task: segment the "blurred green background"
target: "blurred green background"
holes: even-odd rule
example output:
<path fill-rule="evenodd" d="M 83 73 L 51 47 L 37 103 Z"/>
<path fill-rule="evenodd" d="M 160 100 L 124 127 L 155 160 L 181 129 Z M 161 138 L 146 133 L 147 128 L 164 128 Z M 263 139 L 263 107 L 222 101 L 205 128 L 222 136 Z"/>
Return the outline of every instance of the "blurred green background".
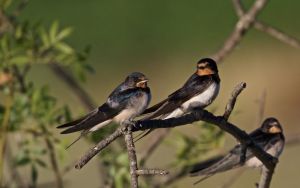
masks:
<path fill-rule="evenodd" d="M 97 103 L 101 104 L 116 85 L 120 83 L 129 72 L 138 71 L 145 73 L 150 79 L 150 85 L 153 96 L 152 104 L 162 99 L 181 85 L 194 70 L 196 61 L 203 57 L 208 57 L 217 51 L 221 46 L 234 27 L 237 20 L 231 1 L 217 0 L 212 1 L 196 0 L 185 1 L 175 0 L 171 1 L 155 0 L 150 1 L 140 0 L 133 0 L 129 1 L 118 0 L 32 0 L 20 17 L 24 20 L 42 21 L 50 24 L 54 20 L 58 20 L 63 26 L 72 26 L 75 30 L 69 41 L 72 45 L 80 49 L 87 45 L 91 45 L 92 49 L 89 61 L 95 70 L 95 74 L 90 74 L 84 87 Z M 217 113 L 221 114 L 232 89 L 237 83 L 244 81 L 248 84 L 246 89 L 239 98 L 236 109 L 230 121 L 248 131 L 252 130 L 256 121 L 258 105 L 256 101 L 265 89 L 267 93 L 265 117 L 274 116 L 278 118 L 284 127 L 286 136 L 300 133 L 299 123 L 300 111 L 300 51 L 269 36 L 256 30 L 251 29 L 234 51 L 218 66 L 222 82 L 221 92 L 211 108 L 217 108 Z M 299 10 L 300 1 L 288 0 L 271 0 L 258 18 L 263 21 L 295 37 L 300 38 Z M 272 187 L 276 188 L 287 187 L 299 187 L 299 146 L 285 149 L 275 173 Z M 47 84 L 51 86 L 51 92 L 62 101 L 74 106 L 73 111 L 79 114 L 84 112 L 77 99 L 70 91 L 68 87 L 59 81 L 46 66 L 38 65 L 33 69 L 32 79 L 41 84 Z M 74 170 L 66 176 L 67 187 L 98 187 L 101 180 L 98 172 L 97 161 L 93 160 L 80 171 Z M 172 149 L 168 146 L 162 145 L 147 166 L 156 167 L 166 163 L 172 156 Z M 232 187 L 254 187 L 254 182 L 258 181 L 259 176 L 257 170 L 247 170 Z M 215 176 L 195 187 L 218 187 L 235 172 L 229 172 Z M 88 149 L 89 145 L 82 141 L 69 150 L 68 160 L 78 159 Z M 178 182 L 174 187 L 193 187 L 194 178 L 186 177 Z M 50 172 L 45 171 L 41 178 L 41 182 L 48 182 L 51 177 Z M 235 142 L 229 135 L 226 144 L 226 148 L 230 148 Z M 138 154 L 143 149 L 143 145 L 148 143 L 146 139 L 137 145 Z M 189 125 L 175 129 L 179 131 L 190 132 Z M 243 1 L 248 7 L 253 1 Z M 76 135 L 66 138 L 71 141 Z M 171 136 L 168 141 L 176 138 Z"/>

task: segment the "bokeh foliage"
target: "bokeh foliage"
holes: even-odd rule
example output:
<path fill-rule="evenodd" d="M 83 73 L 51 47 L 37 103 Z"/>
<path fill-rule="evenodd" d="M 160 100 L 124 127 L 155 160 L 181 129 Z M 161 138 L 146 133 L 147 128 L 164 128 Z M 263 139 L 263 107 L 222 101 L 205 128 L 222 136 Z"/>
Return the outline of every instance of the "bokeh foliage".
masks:
<path fill-rule="evenodd" d="M 58 21 L 53 21 L 51 25 L 46 25 L 42 22 L 36 22 L 20 19 L 20 14 L 29 2 L 25 0 L 0 0 L 0 7 L 0 90 L 0 148 L 0 171 L 3 172 L 6 167 L 18 173 L 29 171 L 31 175 L 28 181 L 24 175 L 25 181 L 21 182 L 16 179 L 6 180 L 7 174 L 0 173 L 1 185 L 10 187 L 17 186 L 28 186 L 37 187 L 39 178 L 44 175 L 40 173 L 43 167 L 54 172 L 56 187 L 63 187 L 63 168 L 58 165 L 67 153 L 65 149 L 66 144 L 62 137 L 55 136 L 56 126 L 72 119 L 72 112 L 67 104 L 58 105 L 56 96 L 51 93 L 52 88 L 47 85 L 38 86 L 34 80 L 30 81 L 28 77 L 31 73 L 31 68 L 38 65 L 47 66 L 54 64 L 64 67 L 78 82 L 84 82 L 86 73 L 93 70 L 86 60 L 91 48 L 87 47 L 80 51 L 72 47 L 67 41 L 74 30 L 70 27 L 61 26 Z M 202 158 L 212 150 L 222 145 L 223 134 L 214 127 L 207 125 L 199 126 L 199 134 L 195 137 L 189 137 L 182 133 L 176 133 L 177 141 L 173 143 L 176 150 L 176 155 L 167 166 L 179 169 L 185 168 L 200 158 Z M 128 160 L 123 141 L 119 139 L 114 145 L 102 153 L 99 162 L 106 171 L 105 184 L 117 187 L 128 187 L 129 181 Z M 112 131 L 116 126 L 110 126 L 104 131 L 89 136 L 88 142 L 95 143 Z M 141 185 L 148 188 L 152 183 L 151 178 L 142 179 Z M 64 161 L 67 166 L 69 161 Z M 6 153 L 11 150 L 10 154 Z"/>

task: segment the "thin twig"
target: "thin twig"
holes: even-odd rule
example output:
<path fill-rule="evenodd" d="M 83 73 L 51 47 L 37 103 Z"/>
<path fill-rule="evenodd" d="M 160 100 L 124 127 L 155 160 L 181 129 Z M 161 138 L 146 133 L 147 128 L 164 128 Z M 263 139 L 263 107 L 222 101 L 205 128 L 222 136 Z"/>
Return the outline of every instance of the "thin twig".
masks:
<path fill-rule="evenodd" d="M 146 130 L 152 128 L 156 129 L 161 128 L 167 128 L 185 125 L 190 124 L 197 121 L 203 121 L 217 126 L 221 129 L 232 135 L 234 137 L 242 144 L 247 146 L 258 159 L 265 165 L 269 168 L 273 168 L 274 165 L 278 160 L 272 156 L 264 151 L 261 147 L 257 146 L 257 145 L 246 132 L 240 129 L 235 125 L 231 123 L 226 121 L 222 116 L 216 116 L 211 113 L 203 109 L 199 109 L 194 111 L 190 114 L 177 118 L 172 118 L 164 120 L 149 120 L 137 123 L 133 130 L 134 131 Z"/>
<path fill-rule="evenodd" d="M 136 153 L 134 144 L 133 139 L 131 128 L 131 126 L 128 126 L 128 127 L 127 131 L 126 131 L 124 136 L 127 149 L 129 162 L 130 171 L 131 181 L 131 187 L 133 188 L 137 188 L 138 186 L 138 178 L 137 169 L 138 171 L 137 162 Z"/>
<path fill-rule="evenodd" d="M 154 182 L 154 183 L 153 187 L 156 188 L 164 187 L 168 186 L 172 184 L 176 181 L 177 181 L 183 177 L 188 173 L 189 169 L 189 167 L 182 167 L 181 169 L 176 172 L 169 175 L 162 181 L 160 182 Z"/>
<path fill-rule="evenodd" d="M 45 140 L 47 148 L 48 148 L 50 160 L 51 165 L 53 169 L 54 174 L 56 179 L 56 187 L 61 188 L 63 187 L 63 181 L 62 176 L 59 169 L 58 162 L 56 158 L 56 156 L 54 146 L 53 144 L 49 138 L 50 137 L 45 136 Z"/>
<path fill-rule="evenodd" d="M 25 82 L 25 78 L 27 73 L 29 69 L 29 66 L 25 66 L 24 71 L 22 74 L 21 72 L 17 66 L 15 65 L 12 66 L 12 67 L 14 75 L 18 82 L 20 86 L 20 92 L 22 93 L 26 93 L 27 90 Z"/>
<path fill-rule="evenodd" d="M 119 128 L 109 136 L 103 140 L 101 141 L 95 146 L 88 151 L 75 165 L 76 170 L 77 169 L 80 169 L 87 163 L 98 153 L 106 147 L 116 139 L 121 136 L 122 136 L 122 128 Z"/>
<path fill-rule="evenodd" d="M 7 97 L 5 107 L 5 111 L 3 117 L 2 124 L 0 128 L 0 187 L 4 184 L 2 184 L 4 181 L 3 175 L 4 165 L 4 158 L 6 146 L 7 139 L 8 129 L 10 118 L 11 111 L 13 99 L 13 90 L 11 84 L 10 85 L 10 89 L 11 89 L 10 93 Z"/>
<path fill-rule="evenodd" d="M 263 91 L 259 99 L 258 98 L 259 106 L 257 116 L 257 122 L 253 124 L 253 128 L 255 129 L 256 127 L 262 123 L 265 111 L 266 99 L 266 90 L 263 90 Z M 226 181 L 225 182 L 221 187 L 222 188 L 228 188 L 232 186 L 241 175 L 245 172 L 245 168 L 241 169 L 240 169 Z"/>
<path fill-rule="evenodd" d="M 138 169 L 136 172 L 137 175 L 167 175 L 169 172 L 165 170 L 159 169 Z"/>
<path fill-rule="evenodd" d="M 26 182 L 21 175 L 15 165 L 12 159 L 13 157 L 13 153 L 9 142 L 7 142 L 6 145 L 6 157 L 8 162 L 9 168 L 11 172 L 11 179 L 15 181 L 18 188 L 24 188 L 29 187 Z"/>
<path fill-rule="evenodd" d="M 278 29 L 268 25 L 258 20 L 255 20 L 254 23 L 254 28 L 258 30 L 266 33 L 282 42 L 287 44 L 291 46 L 296 48 L 300 48 L 300 41 L 294 37 L 291 36 L 283 32 Z M 233 4 L 237 14 L 239 17 L 243 16 L 245 12 L 241 2 L 241 0 L 233 0 Z"/>
<path fill-rule="evenodd" d="M 236 101 L 237 97 L 242 91 L 242 90 L 246 88 L 246 84 L 247 83 L 243 82 L 236 86 L 236 87 L 233 91 L 231 96 L 226 106 L 225 111 L 223 117 L 226 120 L 228 120 L 229 116 L 230 116 L 232 111 L 233 111 Z"/>
<path fill-rule="evenodd" d="M 251 27 L 255 20 L 259 12 L 264 8 L 267 3 L 268 0 L 256 0 L 252 6 L 247 13 L 246 13 L 241 16 L 236 24 L 234 29 L 231 34 L 227 39 L 220 50 L 215 54 L 213 55 L 213 59 L 214 59 L 218 62 L 222 61 L 225 56 L 226 56 L 235 48 L 242 38 Z"/>

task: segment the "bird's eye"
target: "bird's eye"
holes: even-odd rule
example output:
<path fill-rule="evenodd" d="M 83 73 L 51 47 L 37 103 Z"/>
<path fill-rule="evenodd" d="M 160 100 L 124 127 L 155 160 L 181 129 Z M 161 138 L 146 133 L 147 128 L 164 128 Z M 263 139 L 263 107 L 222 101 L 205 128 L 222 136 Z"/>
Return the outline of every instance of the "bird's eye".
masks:
<path fill-rule="evenodd" d="M 205 66 L 198 66 L 198 69 L 205 69 Z"/>

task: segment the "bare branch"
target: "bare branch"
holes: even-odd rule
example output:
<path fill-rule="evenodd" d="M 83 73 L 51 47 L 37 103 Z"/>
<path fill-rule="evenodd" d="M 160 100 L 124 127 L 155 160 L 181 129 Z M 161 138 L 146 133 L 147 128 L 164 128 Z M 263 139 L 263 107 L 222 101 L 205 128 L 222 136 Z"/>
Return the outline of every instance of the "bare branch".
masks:
<path fill-rule="evenodd" d="M 260 21 L 256 20 L 254 22 L 254 28 L 258 30 L 266 33 L 282 42 L 287 44 L 291 46 L 296 48 L 300 48 L 300 41 L 297 39 L 283 32 L 278 29 L 268 25 Z M 241 0 L 233 0 L 233 4 L 235 8 L 236 12 L 239 17 L 243 16 L 245 13 L 244 9 L 242 5 Z"/>
<path fill-rule="evenodd" d="M 185 125 L 190 124 L 197 121 L 204 121 L 212 124 L 217 126 L 221 129 L 227 132 L 237 139 L 242 144 L 247 146 L 257 158 L 263 162 L 263 164 L 269 168 L 273 168 L 275 163 L 276 165 L 277 159 L 273 157 L 269 154 L 265 152 L 262 148 L 256 145 L 256 144 L 246 132 L 240 129 L 232 123 L 228 122 L 221 116 L 216 116 L 209 112 L 205 110 L 201 109 L 197 109 L 191 113 L 178 118 L 172 118 L 164 120 L 150 120 L 139 122 L 133 127 L 133 131 L 145 130 L 151 128 L 167 128 Z"/>
<path fill-rule="evenodd" d="M 139 175 L 165 175 L 169 174 L 169 172 L 165 170 L 157 169 L 140 169 L 136 171 L 136 174 Z"/>
<path fill-rule="evenodd" d="M 98 144 L 89 150 L 75 165 L 76 170 L 77 169 L 81 169 L 85 164 L 89 162 L 90 158 L 91 159 L 98 153 L 106 147 L 116 139 L 122 135 L 122 129 L 121 127 L 116 130 L 116 131 L 106 138 L 98 143 Z"/>
<path fill-rule="evenodd" d="M 265 110 L 266 96 L 266 90 L 264 90 L 261 95 L 261 97 L 257 100 L 259 104 L 259 107 L 257 115 L 257 122 L 253 124 L 253 127 L 256 128 L 263 120 Z M 236 181 L 245 171 L 245 169 L 240 169 L 226 181 L 225 182 L 221 187 L 222 188 L 228 188 L 232 186 Z"/>
<path fill-rule="evenodd" d="M 246 88 L 246 83 L 244 82 L 242 82 L 238 85 L 237 85 L 233 91 L 231 96 L 226 106 L 225 111 L 223 117 L 225 120 L 229 120 L 228 119 L 231 113 L 234 108 L 236 101 L 237 97 L 242 91 L 242 90 Z"/>
<path fill-rule="evenodd" d="M 59 169 L 58 164 L 56 157 L 55 150 L 53 144 L 50 139 L 46 136 L 45 137 L 45 141 L 49 152 L 50 162 L 53 169 L 54 174 L 56 179 L 56 187 L 58 188 L 62 188 L 63 186 L 63 182 L 61 174 Z"/>
<path fill-rule="evenodd" d="M 138 171 L 137 165 L 137 161 L 135 149 L 131 128 L 131 126 L 128 126 L 128 130 L 126 131 L 124 136 L 126 144 L 128 154 L 130 170 L 131 180 L 131 187 L 133 188 L 137 188 L 138 186 L 138 178 L 137 169 Z"/>
<path fill-rule="evenodd" d="M 214 59 L 218 62 L 222 61 L 225 56 L 226 56 L 235 48 L 242 38 L 251 27 L 255 20 L 258 14 L 265 6 L 267 2 L 267 0 L 256 0 L 252 6 L 247 13 L 246 13 L 241 16 L 236 24 L 234 29 L 223 45 L 223 46 L 214 56 L 213 54 L 213 59 Z"/>
<path fill-rule="evenodd" d="M 191 113 L 178 118 L 172 118 L 164 120 L 149 120 L 145 121 L 137 122 L 132 131 L 146 130 L 152 128 L 167 128 L 179 126 L 192 123 L 196 121 L 200 121 L 201 120 L 215 125 L 227 132 L 237 139 L 242 144 L 247 146 L 252 152 L 256 157 L 262 161 L 264 165 L 271 169 L 273 168 L 277 161 L 277 159 L 273 157 L 258 146 L 252 140 L 250 136 L 244 131 L 243 131 L 233 124 L 229 122 L 221 116 L 216 116 L 209 112 L 205 110 L 201 109 L 197 109 Z"/>

